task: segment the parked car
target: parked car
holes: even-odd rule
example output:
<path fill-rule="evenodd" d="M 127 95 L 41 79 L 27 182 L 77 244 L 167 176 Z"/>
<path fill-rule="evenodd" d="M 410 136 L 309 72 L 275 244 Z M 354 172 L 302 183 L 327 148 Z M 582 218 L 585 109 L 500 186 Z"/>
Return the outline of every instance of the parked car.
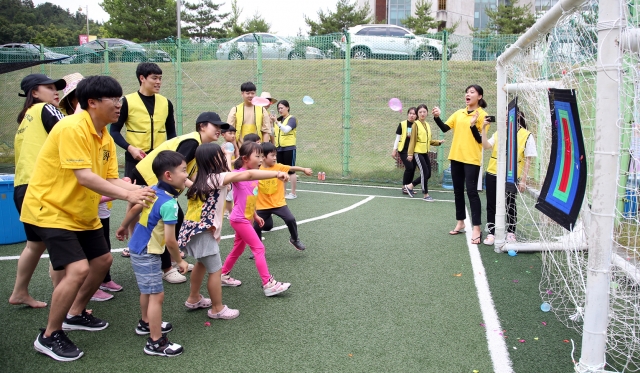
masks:
<path fill-rule="evenodd" d="M 319 48 L 304 46 L 297 47 L 296 44 L 279 36 L 267 33 L 258 33 L 255 35 L 260 35 L 262 40 L 262 59 L 322 59 L 323 55 Z M 257 41 L 253 34 L 245 34 L 223 43 L 219 44 L 216 54 L 217 59 L 241 60 L 244 59 L 256 59 L 258 47 Z"/>
<path fill-rule="evenodd" d="M 363 60 L 370 58 L 387 59 L 399 58 L 425 60 L 437 60 L 441 59 L 443 47 L 443 43 L 438 40 L 414 35 L 411 31 L 399 26 L 388 24 L 369 24 L 355 26 L 348 29 L 351 40 L 351 58 Z M 343 36 L 339 44 L 342 56 L 346 54 L 346 37 Z M 448 52 L 448 58 L 452 57 L 450 49 Z"/>
<path fill-rule="evenodd" d="M 104 61 L 104 51 L 108 46 L 109 56 L 109 61 L 114 62 L 118 61 L 123 62 L 171 62 L 171 58 L 169 54 L 161 50 L 150 50 L 145 48 L 139 44 L 123 39 L 109 38 L 97 39 L 74 48 L 73 63 L 100 62 Z"/>
<path fill-rule="evenodd" d="M 0 45 L 0 62 L 16 62 L 35 61 L 40 60 L 41 50 L 40 52 L 40 47 L 32 44 L 24 43 L 10 43 L 8 44 Z M 53 52 L 48 49 L 43 47 L 44 57 L 45 60 L 49 60 L 62 59 L 59 61 L 53 62 L 56 63 L 69 64 L 71 61 L 71 57 L 67 55 Z"/>

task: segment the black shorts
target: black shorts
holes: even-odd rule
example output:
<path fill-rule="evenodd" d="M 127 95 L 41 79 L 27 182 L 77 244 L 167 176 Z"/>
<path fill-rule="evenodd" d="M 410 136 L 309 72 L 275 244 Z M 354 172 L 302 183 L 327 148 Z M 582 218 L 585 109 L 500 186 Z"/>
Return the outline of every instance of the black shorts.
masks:
<path fill-rule="evenodd" d="M 21 214 L 21 209 L 24 199 L 27 190 L 28 184 L 25 184 L 14 187 L 14 196 L 13 194 L 14 203 L 19 214 Z M 29 224 L 24 224 L 24 230 L 28 241 L 35 242 L 41 242 L 42 240 L 33 230 Z"/>
<path fill-rule="evenodd" d="M 291 166 L 295 166 L 296 160 L 296 149 L 291 149 L 293 150 L 277 151 L 276 155 L 277 157 L 277 162 L 286 165 Z M 289 171 L 288 174 L 293 174 L 296 172 L 294 171 Z"/>
<path fill-rule="evenodd" d="M 90 261 L 95 258 L 99 257 L 110 252 L 102 228 L 94 230 L 80 231 L 73 231 L 57 228 L 47 228 L 30 225 L 33 230 L 44 242 L 50 257 L 50 261 L 54 270 L 63 270 L 69 264 L 85 259 Z"/>

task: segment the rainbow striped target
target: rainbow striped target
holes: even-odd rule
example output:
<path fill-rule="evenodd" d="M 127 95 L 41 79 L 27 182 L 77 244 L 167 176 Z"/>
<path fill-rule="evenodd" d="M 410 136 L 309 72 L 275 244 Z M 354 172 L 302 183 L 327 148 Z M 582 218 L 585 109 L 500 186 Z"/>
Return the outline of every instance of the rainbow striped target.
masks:
<path fill-rule="evenodd" d="M 541 192 L 535 207 L 567 230 L 571 231 L 575 225 L 585 195 L 587 176 L 587 164 L 582 132 L 579 117 L 575 90 L 549 89 L 549 96 L 551 119 L 552 144 L 550 158 L 550 162 Z"/>

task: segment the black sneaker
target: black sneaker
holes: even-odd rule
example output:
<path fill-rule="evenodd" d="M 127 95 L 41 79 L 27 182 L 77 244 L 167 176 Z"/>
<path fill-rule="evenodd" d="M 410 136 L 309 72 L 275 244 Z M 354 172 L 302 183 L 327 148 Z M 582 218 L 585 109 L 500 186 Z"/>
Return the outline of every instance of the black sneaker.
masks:
<path fill-rule="evenodd" d="M 175 343 L 171 343 L 164 334 L 158 341 L 154 341 L 150 338 L 148 338 L 146 345 L 144 349 L 144 353 L 148 355 L 153 355 L 171 357 L 177 356 L 181 354 L 184 350 L 182 346 Z"/>
<path fill-rule="evenodd" d="M 38 336 L 34 342 L 34 346 L 35 350 L 52 358 L 55 360 L 67 362 L 77 360 L 83 356 L 83 351 L 77 348 L 74 343 L 70 341 L 66 334 L 61 330 L 53 332 L 48 338 L 43 337 L 46 329 L 41 328 Z"/>
<path fill-rule="evenodd" d="M 81 315 L 78 315 L 71 318 L 66 318 L 62 326 L 64 330 L 74 330 L 97 331 L 102 330 L 108 327 L 109 324 L 106 321 L 99 319 L 88 313 L 84 310 Z"/>
<path fill-rule="evenodd" d="M 143 321 L 144 320 L 139 320 L 139 322 L 135 330 L 136 334 L 141 335 L 145 335 L 150 334 L 150 330 L 149 325 L 148 323 Z M 161 330 L 162 334 L 168 333 L 168 332 L 172 331 L 172 324 L 168 322 L 162 322 L 161 326 Z"/>
<path fill-rule="evenodd" d="M 297 250 L 302 251 L 306 249 L 306 247 L 300 240 L 300 239 L 295 240 L 292 238 L 290 238 L 290 242 Z"/>
<path fill-rule="evenodd" d="M 413 198 L 415 196 L 415 192 L 414 190 L 409 188 L 405 186 L 404 189 L 407 193 L 410 198 Z"/>

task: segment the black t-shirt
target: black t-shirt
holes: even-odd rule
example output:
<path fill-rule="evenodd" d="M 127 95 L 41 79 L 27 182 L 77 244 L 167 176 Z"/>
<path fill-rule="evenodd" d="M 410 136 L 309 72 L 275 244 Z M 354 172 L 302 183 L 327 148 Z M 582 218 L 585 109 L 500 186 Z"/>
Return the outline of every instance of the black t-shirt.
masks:
<path fill-rule="evenodd" d="M 185 158 L 185 162 L 188 163 L 194 159 L 196 150 L 199 145 L 197 141 L 193 139 L 189 139 L 181 142 L 175 152 L 182 154 Z"/>
<path fill-rule="evenodd" d="M 48 134 L 58 121 L 64 118 L 64 116 L 56 107 L 51 104 L 47 104 L 43 106 L 41 114 L 41 119 L 45 130 Z"/>
<path fill-rule="evenodd" d="M 409 129 L 411 129 L 413 124 L 413 122 L 411 122 L 407 121 L 407 138 L 406 138 L 404 143 L 402 149 L 398 149 L 399 152 L 407 152 L 408 147 L 409 143 L 410 140 L 409 140 L 411 133 Z M 402 127 L 401 123 L 400 123 L 397 128 L 396 134 L 398 135 L 402 135 Z"/>

